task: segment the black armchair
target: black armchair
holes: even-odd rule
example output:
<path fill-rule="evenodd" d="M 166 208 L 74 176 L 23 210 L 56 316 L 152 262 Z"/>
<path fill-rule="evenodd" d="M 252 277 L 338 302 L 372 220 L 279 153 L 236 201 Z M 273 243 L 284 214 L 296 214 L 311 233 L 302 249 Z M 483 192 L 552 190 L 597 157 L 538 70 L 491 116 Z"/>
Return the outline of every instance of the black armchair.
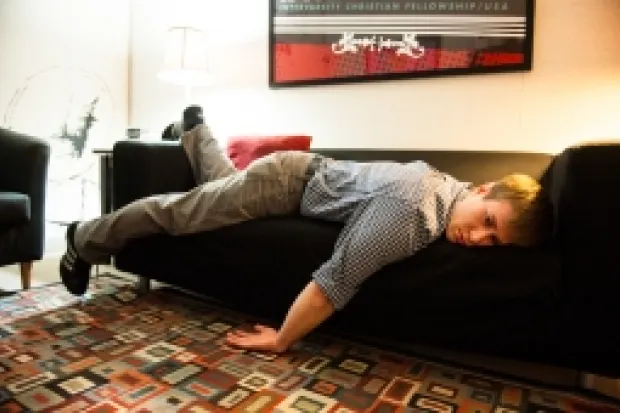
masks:
<path fill-rule="evenodd" d="M 20 263 L 22 283 L 24 289 L 30 288 L 32 263 L 42 258 L 44 249 L 45 229 L 45 203 L 50 152 L 49 144 L 41 139 L 0 128 L 0 266 Z"/>

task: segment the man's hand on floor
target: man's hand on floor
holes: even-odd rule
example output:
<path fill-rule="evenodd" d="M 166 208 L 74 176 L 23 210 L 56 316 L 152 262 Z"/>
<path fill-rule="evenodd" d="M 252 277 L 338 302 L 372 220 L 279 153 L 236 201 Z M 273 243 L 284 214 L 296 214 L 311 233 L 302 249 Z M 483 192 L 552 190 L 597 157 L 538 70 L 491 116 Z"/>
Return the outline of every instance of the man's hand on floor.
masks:
<path fill-rule="evenodd" d="M 243 348 L 260 351 L 268 351 L 278 353 L 286 351 L 289 347 L 307 334 L 333 314 L 334 306 L 318 285 L 312 280 L 298 296 L 289 310 L 282 326 L 279 331 L 265 326 L 255 326 L 256 332 L 251 333 L 237 331 L 227 334 L 227 342 L 232 345 Z"/>
<path fill-rule="evenodd" d="M 278 345 L 277 341 L 278 335 L 278 331 L 269 327 L 261 325 L 254 325 L 254 332 L 250 332 L 239 330 L 235 330 L 228 333 L 226 338 L 227 344 L 250 350 L 280 353 L 286 350 L 283 345 Z"/>

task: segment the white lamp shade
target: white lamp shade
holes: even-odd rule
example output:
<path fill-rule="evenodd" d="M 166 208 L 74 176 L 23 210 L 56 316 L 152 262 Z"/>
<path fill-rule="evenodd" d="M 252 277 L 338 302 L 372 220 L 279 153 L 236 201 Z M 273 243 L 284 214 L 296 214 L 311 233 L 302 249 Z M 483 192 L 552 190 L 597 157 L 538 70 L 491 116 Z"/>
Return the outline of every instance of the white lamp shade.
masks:
<path fill-rule="evenodd" d="M 174 84 L 182 86 L 202 86 L 211 82 L 207 72 L 207 64 L 206 35 L 200 30 L 189 27 L 174 27 L 169 29 L 166 35 L 166 44 L 165 48 L 163 69 L 159 72 L 158 77 L 162 80 Z"/>

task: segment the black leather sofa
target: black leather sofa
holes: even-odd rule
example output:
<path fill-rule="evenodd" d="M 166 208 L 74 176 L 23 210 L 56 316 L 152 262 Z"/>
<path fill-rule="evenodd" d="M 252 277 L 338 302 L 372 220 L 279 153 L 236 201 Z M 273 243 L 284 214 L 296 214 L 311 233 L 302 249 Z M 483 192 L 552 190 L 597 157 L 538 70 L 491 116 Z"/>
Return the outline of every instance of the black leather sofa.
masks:
<path fill-rule="evenodd" d="M 400 350 L 420 345 L 548 364 L 610 376 L 620 376 L 619 336 L 617 324 L 620 263 L 615 252 L 619 228 L 620 146 L 606 145 L 569 148 L 558 156 L 536 153 L 387 150 L 313 150 L 339 159 L 404 161 L 422 159 L 463 180 L 480 183 L 517 171 L 540 177 L 553 202 L 556 215 L 554 243 L 535 249 L 501 247 L 470 249 L 439 240 L 414 257 L 386 267 L 369 279 L 347 307 L 330 319 L 320 328 Z M 296 217 L 262 219 L 210 232 L 180 237 L 157 235 L 131 241 L 114 259 L 116 268 L 207 295 L 240 310 L 279 322 L 314 270 L 330 255 L 341 225 Z M 116 209 L 142 196 L 190 189 L 194 185 L 189 165 L 179 144 L 164 142 L 120 141 L 113 148 L 113 204 Z"/>
<path fill-rule="evenodd" d="M 22 286 L 25 290 L 30 288 L 32 263 L 42 258 L 44 250 L 45 224 L 45 202 L 47 183 L 47 177 L 50 154 L 50 148 L 48 143 L 41 139 L 0 128 L 0 266 L 20 263 Z"/>

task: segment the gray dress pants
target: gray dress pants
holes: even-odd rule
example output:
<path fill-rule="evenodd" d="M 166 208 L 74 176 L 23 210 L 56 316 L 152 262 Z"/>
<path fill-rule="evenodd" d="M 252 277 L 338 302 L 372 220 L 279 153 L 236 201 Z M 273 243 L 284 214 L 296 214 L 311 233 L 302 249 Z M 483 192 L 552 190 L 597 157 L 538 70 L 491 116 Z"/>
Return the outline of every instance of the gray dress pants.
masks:
<path fill-rule="evenodd" d="M 85 260 L 93 264 L 104 263 L 112 255 L 121 249 L 128 240 L 158 233 L 182 235 L 210 230 L 265 216 L 288 215 L 298 212 L 305 184 L 309 178 L 309 165 L 315 155 L 306 152 L 290 151 L 276 152 L 258 159 L 241 171 L 236 170 L 231 161 L 221 149 L 206 125 L 200 125 L 182 135 L 181 142 L 190 162 L 198 186 L 188 192 L 156 195 L 137 200 L 111 213 L 89 221 L 80 222 L 75 233 L 75 244 L 78 254 Z"/>

